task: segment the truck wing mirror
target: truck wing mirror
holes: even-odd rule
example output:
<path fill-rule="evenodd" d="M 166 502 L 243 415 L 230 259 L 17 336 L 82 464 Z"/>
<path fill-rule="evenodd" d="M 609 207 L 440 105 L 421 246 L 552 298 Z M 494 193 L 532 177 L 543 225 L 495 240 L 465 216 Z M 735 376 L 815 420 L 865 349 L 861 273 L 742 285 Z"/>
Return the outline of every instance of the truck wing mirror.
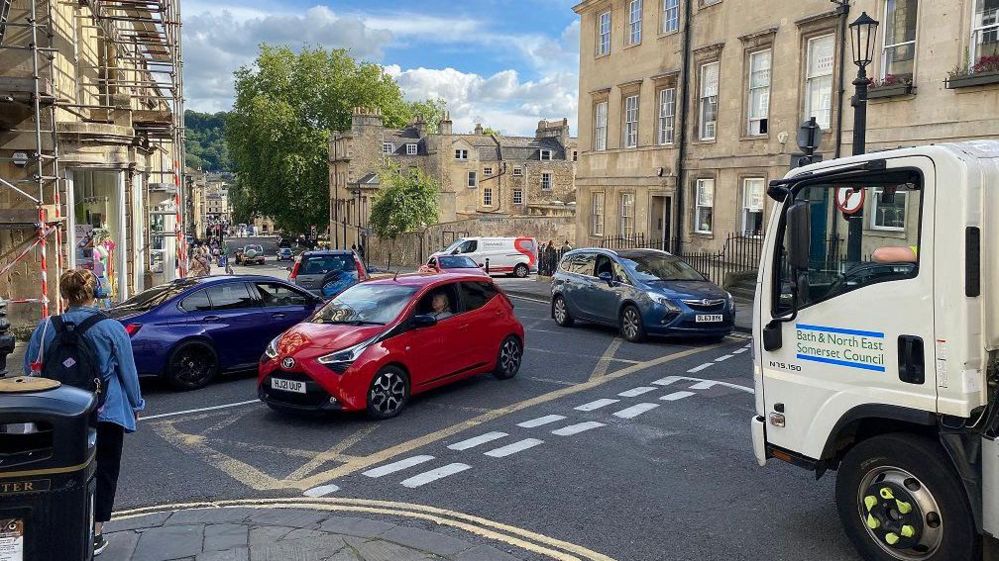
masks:
<path fill-rule="evenodd" d="M 807 270 L 809 266 L 811 250 L 810 211 L 810 204 L 806 200 L 792 204 L 787 211 L 785 237 L 788 241 L 788 264 L 795 270 Z"/>

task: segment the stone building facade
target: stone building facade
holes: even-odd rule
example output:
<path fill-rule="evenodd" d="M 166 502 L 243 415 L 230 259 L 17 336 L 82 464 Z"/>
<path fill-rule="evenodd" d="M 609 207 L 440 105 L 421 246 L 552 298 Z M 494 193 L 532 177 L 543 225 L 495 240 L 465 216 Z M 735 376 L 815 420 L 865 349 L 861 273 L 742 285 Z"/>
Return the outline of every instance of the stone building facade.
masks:
<path fill-rule="evenodd" d="M 772 204 L 765 195 L 767 182 L 785 175 L 798 148 L 795 141 L 799 125 L 813 115 L 824 131 L 819 152 L 825 159 L 852 154 L 852 81 L 856 75 L 846 26 L 865 11 L 880 22 L 875 60 L 867 71 L 874 81 L 868 106 L 867 151 L 998 136 L 999 129 L 999 74 L 979 64 L 974 79 L 949 78 L 951 72 L 966 73 L 987 56 L 999 54 L 999 6 L 992 0 L 858 0 L 849 4 L 824 0 L 769 1 L 764 10 L 754 0 L 585 0 L 574 7 L 581 19 L 577 244 L 598 244 L 609 237 L 643 235 L 677 249 L 722 250 L 728 235 L 759 236 L 768 221 Z M 883 213 L 867 212 L 866 229 L 891 233 Z"/>
<path fill-rule="evenodd" d="M 0 298 L 14 302 L 9 310 L 13 324 L 33 323 L 41 313 L 58 313 L 58 272 L 80 266 L 106 277 L 112 301 L 120 301 L 153 284 L 176 277 L 178 245 L 184 243 L 176 231 L 182 147 L 177 107 L 183 107 L 180 77 L 167 74 L 179 64 L 179 19 L 175 0 L 124 8 L 47 0 L 20 0 L 8 4 L 0 31 L 0 139 Z M 47 293 L 41 292 L 43 273 L 48 275 Z"/>
<path fill-rule="evenodd" d="M 333 247 L 350 247 L 366 235 L 371 203 L 379 190 L 379 173 L 391 164 L 402 170 L 419 169 L 441 184 L 439 223 L 484 216 L 566 216 L 572 213 L 575 201 L 576 139 L 569 136 L 568 120 L 539 122 L 534 138 L 486 134 L 480 124 L 469 134 L 453 133 L 453 123 L 447 117 L 440 123 L 437 133 L 428 133 L 426 124 L 419 120 L 402 129 L 387 129 L 378 111 L 356 109 L 353 116 L 351 129 L 332 138 L 330 149 L 330 240 Z"/>

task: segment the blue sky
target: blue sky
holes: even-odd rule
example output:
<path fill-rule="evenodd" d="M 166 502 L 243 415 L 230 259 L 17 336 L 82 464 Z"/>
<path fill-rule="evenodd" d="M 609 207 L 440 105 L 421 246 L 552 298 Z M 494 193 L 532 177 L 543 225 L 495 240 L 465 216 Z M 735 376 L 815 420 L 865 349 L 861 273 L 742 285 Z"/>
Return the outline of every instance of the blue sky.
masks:
<path fill-rule="evenodd" d="M 228 110 L 232 101 L 232 70 L 253 60 L 259 42 L 300 46 L 304 44 L 349 48 L 356 58 L 379 63 L 399 82 L 408 99 L 441 97 L 447 100 L 457 131 L 471 130 L 477 121 L 510 134 L 532 134 L 538 120 L 568 118 L 575 126 L 577 106 L 578 19 L 571 9 L 576 0 L 419 0 L 404 2 L 396 0 L 183 0 L 186 97 L 190 108 L 202 111 Z"/>

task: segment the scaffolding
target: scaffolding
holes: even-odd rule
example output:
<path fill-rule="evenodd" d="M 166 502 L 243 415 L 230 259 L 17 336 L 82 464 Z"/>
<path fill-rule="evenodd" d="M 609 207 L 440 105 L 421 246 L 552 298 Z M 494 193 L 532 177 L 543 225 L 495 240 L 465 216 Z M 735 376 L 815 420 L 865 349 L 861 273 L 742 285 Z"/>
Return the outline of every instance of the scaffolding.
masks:
<path fill-rule="evenodd" d="M 35 209 L 7 208 L 0 218 L 0 228 L 34 228 L 34 235 L 16 247 L 0 252 L 0 277 L 34 254 L 40 270 L 39 297 L 14 299 L 11 303 L 40 305 L 42 318 L 49 316 L 47 243 L 51 239 L 55 245 L 55 290 L 68 258 L 66 218 L 74 209 L 64 207 L 68 183 L 60 170 L 58 122 L 61 116 L 84 123 L 115 123 L 115 116 L 123 111 L 131 112 L 129 121 L 135 134 L 133 145 L 158 148 L 169 155 L 170 165 L 148 173 L 163 174 L 160 183 L 172 183 L 175 188 L 177 271 L 181 277 L 186 273 L 186 262 L 183 176 L 184 150 L 184 116 L 180 0 L 82 0 L 64 3 L 81 22 L 71 21 L 72 37 L 57 37 L 56 3 L 61 0 L 21 0 L 27 9 L 16 9 L 19 2 L 0 0 L 0 53 L 8 49 L 29 52 L 30 76 L 0 76 L 0 100 L 15 115 L 26 108 L 31 126 L 20 132 L 32 132 L 31 153 L 15 152 L 9 160 L 23 171 L 22 177 L 0 177 L 0 189 L 8 189 Z M 77 24 L 96 33 L 99 56 L 94 67 L 75 72 L 76 96 L 63 96 L 57 87 L 57 57 L 74 58 L 69 64 L 83 64 L 76 54 L 78 47 Z M 142 242 L 129 245 L 147 252 L 150 244 L 148 227 L 145 232 L 132 232 L 132 236 L 142 236 Z M 126 185 L 126 210 L 134 213 L 132 185 Z M 69 42 L 73 53 L 60 52 Z"/>

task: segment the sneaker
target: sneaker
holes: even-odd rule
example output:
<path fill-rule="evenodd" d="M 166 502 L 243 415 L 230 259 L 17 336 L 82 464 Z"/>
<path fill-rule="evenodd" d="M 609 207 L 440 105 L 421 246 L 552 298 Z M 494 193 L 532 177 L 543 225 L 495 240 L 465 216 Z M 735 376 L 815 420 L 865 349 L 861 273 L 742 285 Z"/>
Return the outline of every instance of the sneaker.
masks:
<path fill-rule="evenodd" d="M 97 534 L 94 538 L 94 556 L 97 556 L 101 554 L 106 550 L 109 545 L 108 539 L 107 541 L 102 534 Z"/>

